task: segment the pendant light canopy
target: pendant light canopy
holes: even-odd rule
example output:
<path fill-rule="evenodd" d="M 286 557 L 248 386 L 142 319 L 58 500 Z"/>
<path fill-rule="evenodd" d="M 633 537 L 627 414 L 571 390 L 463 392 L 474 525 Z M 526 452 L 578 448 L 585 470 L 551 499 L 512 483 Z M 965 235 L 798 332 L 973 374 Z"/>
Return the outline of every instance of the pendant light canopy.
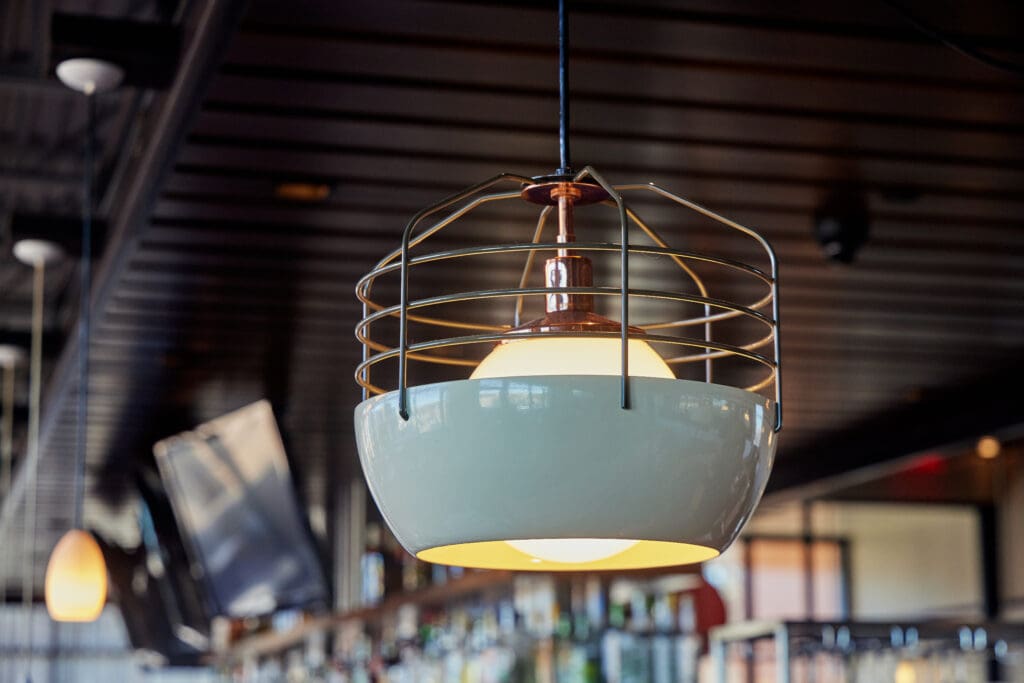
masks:
<path fill-rule="evenodd" d="M 368 487 L 397 540 L 424 561 L 470 567 L 539 570 L 629 569 L 694 563 L 714 558 L 734 540 L 759 501 L 770 473 L 781 423 L 777 265 L 772 247 L 757 233 L 653 184 L 612 185 L 592 166 L 574 173 L 569 165 L 566 20 L 560 3 L 561 167 L 551 176 L 498 175 L 418 212 L 407 225 L 400 245 L 356 284 L 365 314 L 355 333 L 365 352 L 355 375 L 365 394 L 355 413 L 356 441 Z M 644 208 L 686 229 L 703 219 L 739 254 L 761 253 L 761 265 L 673 247 L 633 209 L 633 198 L 645 198 Z M 534 206 L 534 216 L 519 225 L 507 220 L 487 232 L 495 239 L 457 244 L 457 225 L 473 224 L 487 208 L 510 214 Z M 425 272 L 446 268 L 444 291 L 430 291 Z M 546 255 L 543 287 L 530 284 L 537 255 Z M 514 261 L 522 271 L 518 281 L 497 281 Z M 426 249 L 443 230 L 448 238 L 440 252 Z M 457 292 L 450 275 L 462 272 L 469 285 Z M 550 215 L 557 215 L 557 234 L 546 238 Z M 381 299 L 377 288 L 398 292 L 397 301 Z M 652 268 L 656 260 L 669 265 L 679 277 Z M 530 307 L 541 309 L 535 320 L 520 322 Z M 576 240 L 576 214 L 587 215 Z M 630 285 L 639 270 L 645 289 Z"/>
<path fill-rule="evenodd" d="M 52 619 L 63 622 L 92 622 L 100 616 L 107 596 L 107 575 L 105 561 L 99 545 L 90 533 L 83 530 L 84 483 L 87 442 L 88 368 L 91 292 L 91 237 L 94 199 L 93 174 L 96 115 L 95 95 L 118 87 L 125 72 L 117 65 L 99 59 L 77 58 L 61 62 L 56 69 L 57 76 L 69 88 L 84 94 L 87 107 L 87 120 L 83 178 L 81 286 L 78 349 L 79 371 L 78 404 L 75 460 L 74 525 L 58 542 L 50 556 L 45 576 L 45 598 L 48 611 Z"/>

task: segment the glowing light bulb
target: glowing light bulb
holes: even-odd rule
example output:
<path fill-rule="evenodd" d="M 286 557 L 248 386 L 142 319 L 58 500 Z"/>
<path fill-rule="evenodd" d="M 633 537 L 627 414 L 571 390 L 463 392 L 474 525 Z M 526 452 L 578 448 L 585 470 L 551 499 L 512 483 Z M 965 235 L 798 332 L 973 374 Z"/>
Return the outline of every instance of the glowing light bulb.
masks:
<path fill-rule="evenodd" d="M 65 534 L 55 547 L 50 557 L 45 576 L 45 597 L 47 609 L 52 619 L 63 622 L 94 622 L 101 614 L 107 596 L 107 571 L 101 549 L 91 534 L 85 531 L 74 529 Z"/>
<path fill-rule="evenodd" d="M 500 343 L 480 364 L 472 374 L 470 379 L 556 375 L 619 375 L 621 371 L 621 342 L 615 339 L 599 338 L 533 338 Z M 536 559 L 562 563 L 584 563 L 610 558 L 633 547 L 638 541 L 617 539 L 569 538 L 565 539 L 530 539 L 507 541 L 508 545 Z M 673 371 L 650 345 L 641 340 L 631 339 L 628 343 L 630 376 L 675 379 Z"/>
<path fill-rule="evenodd" d="M 572 539 L 533 539 L 506 541 L 508 545 L 536 559 L 562 563 L 583 563 L 606 559 L 625 551 L 636 545 L 639 541 L 619 539 L 570 538 Z"/>
<path fill-rule="evenodd" d="M 992 436 L 984 436 L 978 440 L 976 447 L 977 454 L 984 459 L 992 459 L 998 456 L 1001 451 L 1001 444 L 999 440 Z"/>
<path fill-rule="evenodd" d="M 506 342 L 498 345 L 475 369 L 470 379 L 531 376 L 562 375 L 619 375 L 621 371 L 621 343 L 618 339 L 600 338 L 531 338 Z M 676 379 L 674 373 L 657 352 L 645 341 L 630 338 L 628 345 L 630 376 Z"/>
<path fill-rule="evenodd" d="M 906 661 L 900 661 L 895 671 L 895 683 L 917 683 L 917 673 L 913 663 Z"/>

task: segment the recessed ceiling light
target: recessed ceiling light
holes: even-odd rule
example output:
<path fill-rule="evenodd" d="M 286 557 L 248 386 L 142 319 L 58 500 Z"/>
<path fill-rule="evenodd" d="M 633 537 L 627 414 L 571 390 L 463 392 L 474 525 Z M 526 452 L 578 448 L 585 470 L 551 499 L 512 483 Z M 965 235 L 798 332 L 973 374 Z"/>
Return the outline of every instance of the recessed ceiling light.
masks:
<path fill-rule="evenodd" d="M 331 187 L 326 184 L 295 182 L 284 182 L 276 185 L 274 189 L 274 193 L 276 197 L 292 201 L 311 202 L 323 201 L 328 198 L 331 192 Z"/>

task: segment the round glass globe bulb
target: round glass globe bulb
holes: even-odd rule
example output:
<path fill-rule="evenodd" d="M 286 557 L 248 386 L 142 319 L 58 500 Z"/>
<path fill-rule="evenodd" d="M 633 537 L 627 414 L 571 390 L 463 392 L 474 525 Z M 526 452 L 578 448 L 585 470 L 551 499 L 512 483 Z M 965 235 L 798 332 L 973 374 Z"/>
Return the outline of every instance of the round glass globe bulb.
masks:
<path fill-rule="evenodd" d="M 501 343 L 479 364 L 471 375 L 470 379 L 529 376 L 574 375 L 619 375 L 621 371 L 621 340 L 605 338 L 530 338 Z M 628 343 L 629 371 L 630 376 L 676 379 L 674 373 L 657 352 L 647 342 L 631 338 Z"/>

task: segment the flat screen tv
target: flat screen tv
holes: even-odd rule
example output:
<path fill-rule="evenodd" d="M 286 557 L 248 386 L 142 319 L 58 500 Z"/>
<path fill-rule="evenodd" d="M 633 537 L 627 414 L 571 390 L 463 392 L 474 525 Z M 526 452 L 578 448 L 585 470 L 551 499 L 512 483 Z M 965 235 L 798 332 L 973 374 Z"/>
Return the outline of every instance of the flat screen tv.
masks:
<path fill-rule="evenodd" d="M 323 608 L 328 602 L 328 590 L 309 529 L 297 500 L 281 437 L 269 402 L 260 401 L 157 443 L 154 447 L 155 458 L 170 499 L 173 512 L 193 563 L 201 570 L 214 613 L 234 618 L 265 615 L 282 608 Z"/>

